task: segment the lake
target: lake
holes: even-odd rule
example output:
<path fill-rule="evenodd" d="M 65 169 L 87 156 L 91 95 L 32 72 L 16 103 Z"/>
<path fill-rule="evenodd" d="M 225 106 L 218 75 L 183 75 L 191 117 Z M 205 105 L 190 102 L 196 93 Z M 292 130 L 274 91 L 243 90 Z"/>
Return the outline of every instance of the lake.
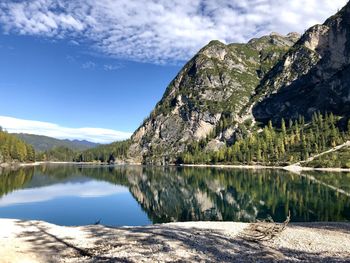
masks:
<path fill-rule="evenodd" d="M 305 172 L 300 175 L 281 170 L 255 170 L 183 167 L 101 166 L 77 165 L 44 165 L 42 166 L 21 168 L 15 171 L 1 170 L 0 175 L 0 218 L 9 218 L 42 220 L 61 225 L 85 225 L 99 222 L 104 225 L 117 226 L 127 225 L 131 226 L 157 223 L 183 221 L 232 221 L 249 222 L 270 217 L 275 221 L 284 221 L 290 211 L 292 221 L 350 221 L 350 173 Z"/>

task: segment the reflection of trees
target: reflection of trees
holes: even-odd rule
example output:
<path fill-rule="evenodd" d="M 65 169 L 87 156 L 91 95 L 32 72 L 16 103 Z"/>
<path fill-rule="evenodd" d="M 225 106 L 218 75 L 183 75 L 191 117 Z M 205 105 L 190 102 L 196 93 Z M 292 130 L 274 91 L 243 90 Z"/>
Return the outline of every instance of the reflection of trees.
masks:
<path fill-rule="evenodd" d="M 92 168 L 85 166 L 49 166 L 36 167 L 35 177 L 32 171 L 26 182 L 32 180 L 31 185 L 37 176 L 45 177 L 47 185 L 75 178 L 87 177 L 129 187 L 131 193 L 154 222 L 162 222 L 196 220 L 219 220 L 252 221 L 259 217 L 264 218 L 270 215 L 277 221 L 283 221 L 290 209 L 293 221 L 329 221 L 350 220 L 350 198 L 305 177 L 278 170 L 261 170 L 257 171 L 249 170 L 202 168 L 151 167 L 131 166 L 104 167 L 100 166 Z M 349 182 L 349 175 L 327 174 L 323 177 L 318 175 L 318 180 L 324 180 L 328 184 L 334 181 L 338 188 Z M 10 183 L 1 183 L 2 194 L 6 193 L 6 186 Z M 29 170 L 22 170 L 23 181 Z M 24 183 L 18 184 L 17 188 L 22 187 Z M 21 183 L 20 179 L 11 179 Z M 0 180 L 6 181 L 0 176 Z"/>
<path fill-rule="evenodd" d="M 290 209 L 293 221 L 333 221 L 350 219 L 350 199 L 326 187 L 323 187 L 307 178 L 277 170 L 261 170 L 257 171 L 247 170 L 216 169 L 204 168 L 186 168 L 180 169 L 172 168 L 163 170 L 159 168 L 144 168 L 141 176 L 132 179 L 137 182 L 129 187 L 135 198 L 145 207 L 154 221 L 212 220 L 226 220 L 251 221 L 258 217 L 264 218 L 270 214 L 276 221 L 283 221 Z"/>
<path fill-rule="evenodd" d="M 232 187 L 223 185 L 209 170 L 184 169 L 168 168 L 170 169 L 152 168 L 143 168 L 141 176 L 134 176 L 130 185 L 130 190 L 135 197 L 147 212 L 154 222 L 160 222 L 199 220 L 230 220 L 249 221 L 255 218 L 257 210 L 249 196 L 244 193 L 239 193 Z"/>
<path fill-rule="evenodd" d="M 23 188 L 23 186 L 29 182 L 32 178 L 34 173 L 34 169 L 33 167 L 29 167 L 29 168 L 14 170 L 6 169 L 0 169 L 0 197 L 4 195 L 17 189 Z"/>

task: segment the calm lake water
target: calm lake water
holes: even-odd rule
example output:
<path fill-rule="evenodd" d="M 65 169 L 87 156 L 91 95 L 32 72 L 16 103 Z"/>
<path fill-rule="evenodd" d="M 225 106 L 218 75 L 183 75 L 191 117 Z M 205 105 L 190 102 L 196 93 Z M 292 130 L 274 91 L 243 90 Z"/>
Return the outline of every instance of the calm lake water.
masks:
<path fill-rule="evenodd" d="M 162 222 L 207 220 L 222 221 L 236 221 L 249 222 L 270 216 L 276 221 L 284 221 L 290 210 L 292 221 L 350 221 L 350 173 L 331 173 L 309 172 L 298 175 L 279 170 L 250 170 L 207 168 L 194 168 L 123 166 L 110 167 L 67 165 L 47 165 L 43 166 L 22 168 L 15 171 L 0 171 L 0 218 L 9 218 L 42 220 L 61 225 L 79 225 L 92 224 L 100 220 L 101 224 L 116 226 L 127 225 L 143 225 Z"/>

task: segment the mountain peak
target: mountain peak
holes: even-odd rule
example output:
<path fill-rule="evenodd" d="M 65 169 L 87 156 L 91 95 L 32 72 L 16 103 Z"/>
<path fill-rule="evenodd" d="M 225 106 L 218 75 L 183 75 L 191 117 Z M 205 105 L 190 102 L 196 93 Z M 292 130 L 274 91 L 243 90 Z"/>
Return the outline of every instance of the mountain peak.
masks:
<path fill-rule="evenodd" d="M 292 39 L 296 42 L 301 36 L 301 34 L 297 32 L 291 32 L 286 35 L 286 36 L 291 39 Z"/>
<path fill-rule="evenodd" d="M 277 37 L 265 36 L 251 41 L 246 44 L 236 43 L 227 45 L 217 40 L 211 41 L 204 47 L 187 63 L 168 87 L 162 99 L 156 106 L 151 115 L 135 133 L 132 137 L 133 144 L 130 149 L 130 155 L 137 155 L 141 159 L 153 158 L 159 161 L 160 157 L 155 153 L 161 153 L 173 156 L 185 150 L 185 145 L 205 138 L 211 135 L 222 118 L 224 118 L 225 112 L 229 112 L 230 116 L 234 119 L 243 106 L 249 101 L 251 95 L 261 79 L 295 42 L 286 37 L 281 36 Z"/>
<path fill-rule="evenodd" d="M 301 38 L 271 72 L 267 75 L 258 88 L 257 96 L 261 102 L 256 103 L 253 109 L 253 115 L 260 121 L 272 119 L 277 120 L 281 118 L 295 118 L 300 115 L 310 118 L 315 111 L 330 112 L 341 115 L 345 114 L 350 108 L 350 103 L 349 99 L 350 93 L 349 87 L 350 83 L 348 76 L 350 72 L 350 4 L 349 3 L 335 15 L 326 20 L 324 24 L 320 25 L 316 25 L 307 30 Z"/>
<path fill-rule="evenodd" d="M 222 46 L 226 46 L 226 44 L 218 40 L 212 40 L 203 48 L 208 47 L 215 45 Z"/>

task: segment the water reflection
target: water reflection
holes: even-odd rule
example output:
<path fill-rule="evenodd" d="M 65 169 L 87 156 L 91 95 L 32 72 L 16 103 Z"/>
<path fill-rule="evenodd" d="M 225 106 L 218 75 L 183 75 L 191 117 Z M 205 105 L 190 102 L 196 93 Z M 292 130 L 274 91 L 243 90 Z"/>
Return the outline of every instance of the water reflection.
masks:
<path fill-rule="evenodd" d="M 4 206 L 37 202 L 41 202 L 55 199 L 65 197 L 100 197 L 118 194 L 119 193 L 127 193 L 128 191 L 127 187 L 118 186 L 114 186 L 108 183 L 103 182 L 89 181 L 84 182 L 80 182 L 76 183 L 69 182 L 61 184 L 61 183 L 53 185 L 35 188 L 23 189 L 7 195 L 2 198 L 0 202 L 0 207 Z"/>
<path fill-rule="evenodd" d="M 139 212 L 133 214 L 134 217 L 143 217 L 145 212 L 153 223 L 178 221 L 217 220 L 250 222 L 260 218 L 265 218 L 269 215 L 276 221 L 284 221 L 290 209 L 293 221 L 339 221 L 350 220 L 350 198 L 347 194 L 350 189 L 350 173 L 309 173 L 302 176 L 279 170 L 242 170 L 207 168 L 146 167 L 134 166 L 100 167 L 80 166 L 54 166 L 50 165 L 1 173 L 0 178 L 0 216 L 2 216 L 2 206 L 10 206 L 21 203 L 45 201 L 70 196 L 88 197 L 95 196 L 107 196 L 125 193 L 130 193 L 139 205 Z M 130 207 L 126 206 L 125 211 L 121 211 L 121 217 L 136 206 Z M 105 205 L 111 209 L 117 204 L 109 203 Z M 22 189 L 13 193 L 9 193 L 17 189 Z M 91 205 L 91 211 L 97 208 Z M 66 214 L 68 222 L 70 216 Z"/>

